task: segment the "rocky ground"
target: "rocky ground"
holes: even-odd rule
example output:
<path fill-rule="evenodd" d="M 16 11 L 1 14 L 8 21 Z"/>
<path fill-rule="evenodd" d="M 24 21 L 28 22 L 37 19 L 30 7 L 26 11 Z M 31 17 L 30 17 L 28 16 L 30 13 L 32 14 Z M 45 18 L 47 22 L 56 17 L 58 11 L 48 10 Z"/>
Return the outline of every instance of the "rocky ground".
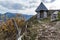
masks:
<path fill-rule="evenodd" d="M 23 37 L 24 39 L 23 40 L 60 40 L 60 21 L 55 21 L 55 22 L 48 22 L 48 23 L 44 23 L 44 22 L 38 21 L 38 22 L 36 21 L 36 23 L 33 23 L 33 22 L 28 23 L 30 24 L 30 27 L 29 26 L 27 27 L 27 34 Z M 30 23 L 31 23 L 31 24 Z"/>
<path fill-rule="evenodd" d="M 42 24 L 42 27 L 44 27 L 44 29 L 42 28 L 38 30 L 38 34 L 36 38 L 36 40 L 60 40 L 60 21 L 58 22 L 56 22 L 49 24 L 50 23 L 46 24 Z"/>

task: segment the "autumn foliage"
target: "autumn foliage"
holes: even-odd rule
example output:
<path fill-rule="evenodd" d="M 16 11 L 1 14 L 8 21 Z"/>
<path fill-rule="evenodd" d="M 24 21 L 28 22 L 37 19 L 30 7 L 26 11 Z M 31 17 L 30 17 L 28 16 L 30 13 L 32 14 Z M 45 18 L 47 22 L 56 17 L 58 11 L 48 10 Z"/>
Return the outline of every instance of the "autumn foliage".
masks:
<path fill-rule="evenodd" d="M 2 38 L 0 38 L 1 39 L 3 40 L 3 39 L 6 39 L 7 38 L 9 39 L 10 38 L 10 40 L 15 40 L 16 39 L 17 29 L 15 28 L 15 22 L 18 28 L 23 29 L 25 28 L 25 22 L 24 19 L 19 19 L 19 18 L 13 18 L 6 21 L 6 22 L 2 23 L 1 27 L 0 27 L 0 34 L 2 32 L 4 33 L 2 35 L 5 35 L 4 38 L 2 37 Z M 6 35 L 5 34 L 6 34 Z"/>

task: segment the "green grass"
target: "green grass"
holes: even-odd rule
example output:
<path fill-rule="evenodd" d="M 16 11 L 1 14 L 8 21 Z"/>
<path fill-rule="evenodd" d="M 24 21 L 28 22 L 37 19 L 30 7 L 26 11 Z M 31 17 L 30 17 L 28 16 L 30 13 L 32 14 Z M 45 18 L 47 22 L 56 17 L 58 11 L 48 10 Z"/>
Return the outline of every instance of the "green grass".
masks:
<path fill-rule="evenodd" d="M 60 11 L 58 14 L 58 19 L 60 22 Z"/>
<path fill-rule="evenodd" d="M 46 22 L 50 22 L 50 17 L 42 19 L 41 20 L 41 21 Z"/>
<path fill-rule="evenodd" d="M 51 17 L 49 16 L 46 18 L 41 19 L 39 20 L 45 23 L 50 22 L 51 22 Z M 35 24 L 39 23 L 38 22 L 36 16 L 36 15 L 30 19 L 29 22 L 33 22 Z M 58 20 L 54 20 L 56 21 L 60 21 L 60 11 L 58 14 Z"/>
<path fill-rule="evenodd" d="M 46 22 L 50 22 L 50 17 L 43 19 L 41 19 L 41 21 Z M 58 19 L 54 21 L 60 21 L 60 11 L 58 14 Z"/>

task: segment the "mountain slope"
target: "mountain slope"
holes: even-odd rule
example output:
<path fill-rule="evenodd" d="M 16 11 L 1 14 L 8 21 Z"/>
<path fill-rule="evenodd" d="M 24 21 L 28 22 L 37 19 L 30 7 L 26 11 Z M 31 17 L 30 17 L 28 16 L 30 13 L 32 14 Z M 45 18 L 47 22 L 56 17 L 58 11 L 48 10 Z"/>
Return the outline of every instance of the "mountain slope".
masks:
<path fill-rule="evenodd" d="M 7 19 L 19 17 L 20 18 L 25 18 L 25 20 L 31 19 L 30 18 L 34 15 L 27 15 L 25 14 L 13 13 L 8 12 L 4 14 L 0 14 L 0 20 L 2 20 L 6 21 Z"/>
<path fill-rule="evenodd" d="M 60 21 L 48 22 L 46 22 L 42 21 L 44 22 L 37 20 L 36 15 L 34 16 L 29 20 L 27 22 L 27 34 L 22 38 L 25 40 L 60 40 L 60 35 L 59 37 L 60 33 L 60 26 L 59 28 L 60 24 L 59 26 L 60 22 Z"/>

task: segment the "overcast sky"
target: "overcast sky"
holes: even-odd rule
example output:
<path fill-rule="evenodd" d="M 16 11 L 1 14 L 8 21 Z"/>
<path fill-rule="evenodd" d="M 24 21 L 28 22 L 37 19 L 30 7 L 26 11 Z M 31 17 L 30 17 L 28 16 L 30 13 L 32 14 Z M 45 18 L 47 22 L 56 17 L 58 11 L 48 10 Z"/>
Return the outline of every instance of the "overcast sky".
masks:
<path fill-rule="evenodd" d="M 10 12 L 15 13 L 19 13 L 31 15 L 35 15 L 36 14 L 35 10 L 39 5 L 41 2 L 41 0 L 0 0 L 0 13 L 5 14 L 3 13 Z M 52 0 L 43 0 L 44 3 L 49 3 L 49 4 L 54 2 L 55 0 L 50 1 Z M 56 0 L 58 1 L 57 4 L 60 0 Z"/>

